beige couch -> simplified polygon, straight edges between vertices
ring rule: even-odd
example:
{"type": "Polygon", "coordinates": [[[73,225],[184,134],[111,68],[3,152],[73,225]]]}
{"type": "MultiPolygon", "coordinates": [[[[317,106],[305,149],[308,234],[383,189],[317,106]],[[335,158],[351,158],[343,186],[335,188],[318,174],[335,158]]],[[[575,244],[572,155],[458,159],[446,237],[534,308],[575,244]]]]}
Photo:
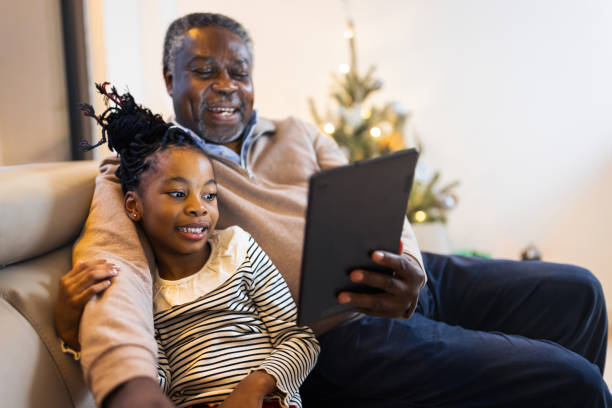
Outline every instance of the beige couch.
{"type": "Polygon", "coordinates": [[[61,352],[54,326],[54,310],[59,278],[71,268],[71,248],[86,218],[93,192],[98,163],[87,161],[0,167],[0,326],[1,330],[0,345],[3,354],[0,366],[0,406],[15,408],[95,407],[93,399],[85,386],[79,364],[61,352]]]}

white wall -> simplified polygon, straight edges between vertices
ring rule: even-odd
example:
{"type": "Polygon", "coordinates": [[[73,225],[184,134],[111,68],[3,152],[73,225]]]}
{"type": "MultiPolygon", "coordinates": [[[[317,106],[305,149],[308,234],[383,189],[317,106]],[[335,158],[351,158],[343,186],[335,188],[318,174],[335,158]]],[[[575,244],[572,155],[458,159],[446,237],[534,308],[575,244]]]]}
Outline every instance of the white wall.
{"type": "Polygon", "coordinates": [[[67,97],[65,79],[60,7],[58,2],[43,0],[34,0],[25,2],[3,2],[0,14],[0,36],[3,40],[0,49],[0,166],[45,161],[70,160],[70,148],[67,97]]]}
{"type": "MultiPolygon", "coordinates": [[[[456,248],[471,248],[491,253],[497,257],[517,258],[521,249],[532,241],[540,248],[546,260],[580,264],[593,270],[603,283],[609,299],[612,295],[611,241],[609,235],[612,224],[612,91],[612,3],[608,0],[387,0],[379,1],[352,1],[349,8],[356,24],[358,50],[362,69],[375,62],[385,86],[376,101],[398,100],[414,114],[413,128],[425,143],[425,161],[441,170],[446,181],[460,179],[459,206],[450,216],[449,233],[456,248]]],[[[341,1],[313,0],[306,2],[276,0],[207,2],[199,0],[105,0],[104,7],[107,78],[122,87],[127,84],[137,98],[155,110],[169,115],[172,109],[161,78],[161,45],[165,28],[173,18],[191,11],[216,11],[235,17],[249,29],[255,41],[256,106],[265,117],[283,117],[290,114],[309,120],[307,97],[314,96],[321,106],[328,99],[329,73],[348,58],[343,36],[346,11],[341,1]]]]}

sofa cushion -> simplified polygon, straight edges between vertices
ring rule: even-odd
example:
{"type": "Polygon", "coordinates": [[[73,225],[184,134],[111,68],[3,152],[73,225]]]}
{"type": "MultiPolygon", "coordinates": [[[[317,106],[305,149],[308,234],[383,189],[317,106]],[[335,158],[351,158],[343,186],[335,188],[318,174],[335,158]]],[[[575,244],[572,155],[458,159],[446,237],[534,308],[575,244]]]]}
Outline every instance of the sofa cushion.
{"type": "Polygon", "coordinates": [[[2,378],[9,380],[0,385],[0,393],[3,397],[2,406],[21,407],[96,407],[93,399],[85,385],[80,365],[69,356],[61,352],[58,338],[54,326],[54,312],[60,277],[71,268],[71,243],[64,247],[39,257],[5,267],[0,269],[0,329],[3,334],[0,338],[0,346],[3,351],[2,378]],[[6,402],[7,397],[11,403],[6,402]]]}
{"type": "Polygon", "coordinates": [[[0,266],[15,263],[44,253],[73,241],[80,231],[88,214],[99,164],[94,161],[77,161],[0,167],[0,266]]]}
{"type": "Polygon", "coordinates": [[[21,314],[5,301],[0,298],[0,327],[3,334],[0,338],[0,345],[3,351],[2,365],[0,365],[0,375],[2,379],[0,383],[0,395],[2,395],[2,406],[11,407],[37,407],[60,408],[73,406],[69,393],[46,347],[41,341],[31,325],[25,320],[21,314]]]}

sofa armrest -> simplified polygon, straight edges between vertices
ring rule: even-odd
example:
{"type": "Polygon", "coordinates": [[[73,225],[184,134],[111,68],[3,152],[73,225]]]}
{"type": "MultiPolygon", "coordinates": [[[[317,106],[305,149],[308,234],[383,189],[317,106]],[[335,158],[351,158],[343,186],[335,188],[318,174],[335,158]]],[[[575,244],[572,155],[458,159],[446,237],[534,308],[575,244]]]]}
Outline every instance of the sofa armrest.
{"type": "Polygon", "coordinates": [[[96,406],[85,384],[80,365],[69,356],[61,352],[60,345],[54,326],[54,313],[60,277],[71,268],[71,242],[70,244],[41,256],[5,267],[0,268],[0,329],[2,333],[0,344],[3,354],[1,369],[4,383],[0,385],[0,395],[15,402],[15,404],[3,401],[0,405],[15,407],[63,407],[92,408],[96,406]],[[16,383],[11,382],[14,377],[16,383]]]}
{"type": "Polygon", "coordinates": [[[0,329],[4,335],[0,337],[0,346],[3,351],[3,361],[0,367],[0,374],[3,380],[0,384],[0,395],[2,395],[2,405],[8,407],[51,407],[55,408],[72,407],[72,402],[52,359],[34,329],[27,320],[4,299],[0,299],[0,329]]]}
{"type": "Polygon", "coordinates": [[[0,266],[7,265],[37,256],[73,241],[81,230],[88,213],[98,170],[98,163],[94,161],[78,161],[0,167],[0,266]]]}
{"type": "Polygon", "coordinates": [[[61,351],[54,325],[54,311],[60,277],[71,268],[73,243],[82,228],[88,214],[99,164],[93,161],[79,162],[66,162],[0,167],[0,328],[2,333],[0,346],[3,351],[3,363],[0,367],[4,383],[0,384],[1,405],[21,408],[42,407],[60,408],[65,407],[92,408],[96,405],[85,385],[80,366],[61,351]]]}

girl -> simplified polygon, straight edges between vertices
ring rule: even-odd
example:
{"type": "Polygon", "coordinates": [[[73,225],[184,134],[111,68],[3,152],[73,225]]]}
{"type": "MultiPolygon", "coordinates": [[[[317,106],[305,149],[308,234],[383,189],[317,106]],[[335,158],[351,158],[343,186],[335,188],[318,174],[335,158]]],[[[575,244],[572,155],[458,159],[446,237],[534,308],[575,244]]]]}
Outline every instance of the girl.
{"type": "MultiPolygon", "coordinates": [[[[301,407],[298,388],[316,362],[319,346],[310,328],[296,326],[296,308],[285,282],[268,257],[248,233],[236,226],[217,231],[217,187],[211,160],[200,147],[200,141],[136,104],[129,93],[119,95],[114,87],[109,93],[105,83],[96,87],[114,105],[97,117],[89,104],[81,106],[86,115],[95,118],[102,128],[102,138],[94,147],[85,143],[85,148],[90,149],[107,142],[110,149],[119,152],[120,166],[117,172],[122,187],[126,214],[142,228],[154,252],[156,264],[154,283],[154,318],[156,339],[158,344],[158,375],[165,393],[180,407],[238,406],[242,407],[289,406],[301,407]]],[[[91,269],[100,265],[92,263],[91,269]]],[[[80,270],[89,268],[79,265],[80,270]]]]}

